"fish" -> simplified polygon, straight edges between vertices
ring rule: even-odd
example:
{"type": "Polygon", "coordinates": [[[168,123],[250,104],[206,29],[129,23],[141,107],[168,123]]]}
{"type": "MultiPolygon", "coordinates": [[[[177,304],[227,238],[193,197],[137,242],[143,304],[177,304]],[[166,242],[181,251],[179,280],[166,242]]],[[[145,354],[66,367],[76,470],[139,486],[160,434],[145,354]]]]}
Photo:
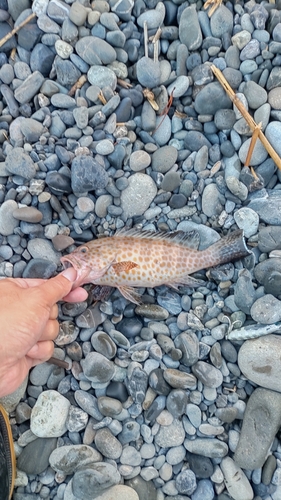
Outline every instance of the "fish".
{"type": "Polygon", "coordinates": [[[99,238],[88,242],[78,247],[68,255],[61,257],[61,262],[64,268],[73,266],[77,272],[77,276],[73,288],[88,283],[104,286],[116,287],[126,299],[136,304],[141,304],[141,297],[137,288],[141,287],[152,288],[165,285],[177,290],[179,286],[186,286],[192,287],[203,284],[189,275],[197,271],[247,256],[251,253],[246,245],[242,230],[237,230],[220,239],[205,250],[198,251],[200,240],[198,231],[153,232],[134,228],[127,230],[123,229],[112,236],[99,238]]]}

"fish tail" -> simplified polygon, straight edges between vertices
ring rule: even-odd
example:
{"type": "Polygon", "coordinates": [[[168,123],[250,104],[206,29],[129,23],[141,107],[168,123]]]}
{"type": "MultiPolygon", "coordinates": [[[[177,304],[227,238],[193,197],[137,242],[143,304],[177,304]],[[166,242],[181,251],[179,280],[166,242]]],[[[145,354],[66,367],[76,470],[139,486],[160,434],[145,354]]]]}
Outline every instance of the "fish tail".
{"type": "Polygon", "coordinates": [[[251,253],[247,247],[245,242],[244,235],[242,230],[236,230],[225,237],[221,239],[212,245],[207,249],[203,251],[206,255],[206,259],[208,263],[206,267],[210,267],[229,262],[233,260],[241,258],[246,256],[251,253]]]}

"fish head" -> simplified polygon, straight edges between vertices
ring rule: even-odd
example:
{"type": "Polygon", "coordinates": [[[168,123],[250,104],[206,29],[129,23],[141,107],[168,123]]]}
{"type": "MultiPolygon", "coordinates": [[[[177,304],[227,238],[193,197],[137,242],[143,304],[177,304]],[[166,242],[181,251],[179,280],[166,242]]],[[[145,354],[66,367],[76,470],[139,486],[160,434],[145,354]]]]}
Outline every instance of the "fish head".
{"type": "Polygon", "coordinates": [[[110,266],[111,262],[108,263],[100,251],[99,246],[91,247],[91,245],[84,244],[80,246],[71,253],[65,256],[61,257],[60,261],[63,265],[64,269],[72,266],[76,270],[77,276],[73,288],[80,286],[87,283],[93,283],[104,275],[110,266]]]}

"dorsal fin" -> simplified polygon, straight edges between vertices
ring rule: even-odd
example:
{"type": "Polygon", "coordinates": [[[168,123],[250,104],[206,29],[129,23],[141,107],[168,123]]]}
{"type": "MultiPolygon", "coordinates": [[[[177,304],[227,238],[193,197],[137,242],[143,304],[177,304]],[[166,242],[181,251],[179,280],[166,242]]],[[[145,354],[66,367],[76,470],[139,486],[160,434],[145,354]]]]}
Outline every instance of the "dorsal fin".
{"type": "Polygon", "coordinates": [[[186,233],[182,231],[175,231],[171,232],[159,231],[155,232],[151,231],[133,228],[128,230],[122,229],[115,234],[114,238],[128,237],[136,239],[148,239],[162,241],[166,241],[174,244],[181,245],[194,250],[198,249],[200,242],[200,237],[199,233],[195,230],[186,233]]]}

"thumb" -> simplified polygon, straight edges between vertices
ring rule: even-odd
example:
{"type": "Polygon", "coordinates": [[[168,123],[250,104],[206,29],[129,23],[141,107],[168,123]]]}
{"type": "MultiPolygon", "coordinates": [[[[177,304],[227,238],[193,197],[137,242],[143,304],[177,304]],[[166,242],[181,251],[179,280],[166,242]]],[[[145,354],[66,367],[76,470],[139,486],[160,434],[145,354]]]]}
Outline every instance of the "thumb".
{"type": "Polygon", "coordinates": [[[64,270],[58,275],[48,280],[43,283],[38,287],[41,291],[44,296],[46,302],[51,306],[60,300],[70,292],[75,281],[77,276],[76,270],[72,267],[64,270]]]}

